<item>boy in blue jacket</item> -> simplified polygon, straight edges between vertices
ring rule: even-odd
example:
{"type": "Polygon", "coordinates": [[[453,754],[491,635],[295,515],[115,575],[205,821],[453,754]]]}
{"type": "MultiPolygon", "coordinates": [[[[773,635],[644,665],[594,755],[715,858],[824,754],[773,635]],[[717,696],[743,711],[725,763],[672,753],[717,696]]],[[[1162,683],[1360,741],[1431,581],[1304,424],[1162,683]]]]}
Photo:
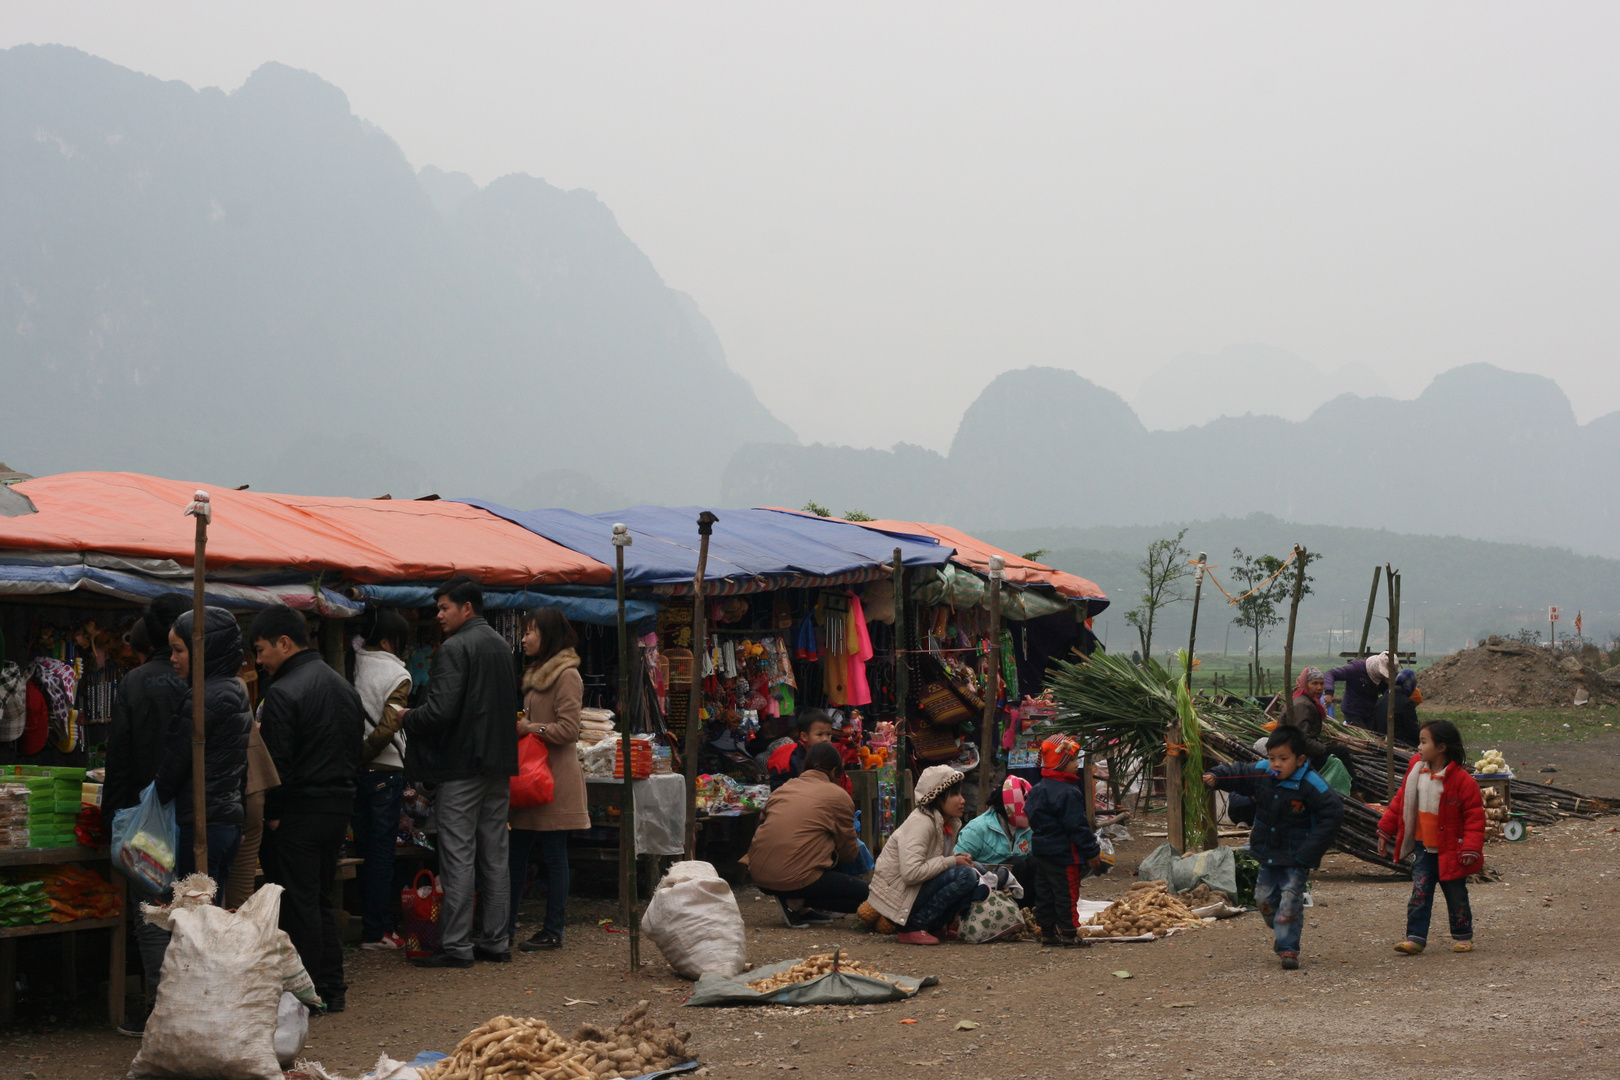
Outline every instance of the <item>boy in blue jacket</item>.
{"type": "Polygon", "coordinates": [[[1041,745],[1042,778],[1025,799],[1025,810],[1033,835],[1031,847],[1035,894],[1035,909],[1043,946],[1084,946],[1090,943],[1077,935],[1076,914],[1083,862],[1093,868],[1101,867],[1100,847],[1088,823],[1084,792],[1078,780],[1080,745],[1068,735],[1049,736],[1041,745]]]}
{"type": "Polygon", "coordinates": [[[1308,763],[1308,739],[1301,729],[1282,725],[1267,738],[1267,762],[1221,764],[1202,775],[1206,786],[1237,792],[1255,800],[1255,817],[1248,847],[1260,866],[1256,891],[1262,915],[1275,934],[1275,948],[1284,969],[1297,969],[1305,885],[1311,870],[1319,866],[1343,819],[1343,807],[1338,794],[1308,763]]]}

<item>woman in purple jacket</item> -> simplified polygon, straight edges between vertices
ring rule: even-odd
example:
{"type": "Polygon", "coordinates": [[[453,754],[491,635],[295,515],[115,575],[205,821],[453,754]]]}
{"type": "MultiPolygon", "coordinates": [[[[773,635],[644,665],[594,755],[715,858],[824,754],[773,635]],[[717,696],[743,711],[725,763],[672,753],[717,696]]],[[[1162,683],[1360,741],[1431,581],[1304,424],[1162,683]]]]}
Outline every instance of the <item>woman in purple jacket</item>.
{"type": "Polygon", "coordinates": [[[1387,652],[1364,659],[1359,659],[1325,673],[1324,693],[1327,707],[1334,705],[1336,686],[1343,684],[1343,712],[1345,721],[1359,728],[1373,729],[1372,717],[1376,701],[1387,687],[1389,679],[1390,657],[1387,652]]]}

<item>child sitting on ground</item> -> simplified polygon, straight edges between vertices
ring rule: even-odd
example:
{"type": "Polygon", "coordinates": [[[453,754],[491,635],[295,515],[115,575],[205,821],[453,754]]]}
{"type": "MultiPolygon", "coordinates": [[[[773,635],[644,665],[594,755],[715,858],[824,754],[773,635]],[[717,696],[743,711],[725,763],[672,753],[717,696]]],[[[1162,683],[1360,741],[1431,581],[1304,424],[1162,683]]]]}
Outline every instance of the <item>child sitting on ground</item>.
{"type": "Polygon", "coordinates": [[[789,780],[796,778],[804,771],[805,756],[809,746],[830,741],[833,734],[833,724],[827,713],[819,709],[808,709],[798,715],[795,722],[797,742],[785,742],[770,754],[767,764],[768,779],[771,790],[776,790],[789,780]]]}
{"type": "Polygon", "coordinates": [[[1481,869],[1486,815],[1478,783],[1464,766],[1464,750],[1459,730],[1450,721],[1434,720],[1420,726],[1418,750],[1410,760],[1405,780],[1380,821],[1379,855],[1387,857],[1392,841],[1397,862],[1416,851],[1413,869],[1413,892],[1408,908],[1406,938],[1394,947],[1399,954],[1416,955],[1424,951],[1430,925],[1436,885],[1445,893],[1454,953],[1473,951],[1473,927],[1465,878],[1481,869]]]}
{"type": "Polygon", "coordinates": [[[1102,867],[1100,847],[1088,823],[1084,792],[1078,780],[1080,745],[1068,735],[1051,735],[1041,744],[1042,779],[1027,795],[1024,808],[1033,834],[1031,848],[1035,895],[1035,912],[1041,931],[1042,946],[1084,946],[1090,943],[1077,935],[1076,916],[1083,862],[1093,868],[1102,867]]]}
{"type": "Polygon", "coordinates": [[[1274,930],[1275,950],[1284,969],[1298,969],[1304,892],[1310,871],[1318,867],[1344,816],[1339,794],[1309,765],[1309,738],[1298,727],[1280,726],[1267,739],[1267,762],[1222,764],[1203,774],[1204,784],[1245,795],[1254,801],[1255,816],[1249,840],[1250,852],[1260,865],[1255,892],[1266,925],[1274,930]]]}

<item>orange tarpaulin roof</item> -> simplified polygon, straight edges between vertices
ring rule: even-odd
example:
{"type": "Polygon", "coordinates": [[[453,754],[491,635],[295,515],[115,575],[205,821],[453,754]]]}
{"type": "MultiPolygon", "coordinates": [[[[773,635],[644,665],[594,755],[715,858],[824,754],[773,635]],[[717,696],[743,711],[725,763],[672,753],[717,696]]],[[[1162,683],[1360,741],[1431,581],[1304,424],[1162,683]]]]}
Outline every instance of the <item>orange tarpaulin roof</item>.
{"type": "Polygon", "coordinates": [[[12,486],[31,499],[39,513],[0,518],[0,550],[97,552],[132,557],[171,559],[190,566],[193,557],[194,523],[182,513],[196,490],[208,491],[214,509],[207,544],[208,569],[290,569],[335,572],[357,582],[439,581],[466,572],[486,586],[526,586],[536,584],[610,584],[611,568],[477,508],[458,502],[295,496],[232,490],[134,474],[85,472],[39,477],[12,486]]]}
{"type": "MultiPolygon", "coordinates": [[[[990,556],[999,554],[1006,561],[1002,580],[1019,585],[1047,585],[1063,596],[1088,599],[1107,599],[1101,588],[1089,580],[1034,562],[992,546],[952,527],[934,524],[897,520],[872,520],[853,523],[875,531],[904,536],[931,537],[956,550],[952,561],[965,565],[979,573],[988,575],[990,556]]],[[[803,515],[802,511],[783,511],[803,515]]]]}

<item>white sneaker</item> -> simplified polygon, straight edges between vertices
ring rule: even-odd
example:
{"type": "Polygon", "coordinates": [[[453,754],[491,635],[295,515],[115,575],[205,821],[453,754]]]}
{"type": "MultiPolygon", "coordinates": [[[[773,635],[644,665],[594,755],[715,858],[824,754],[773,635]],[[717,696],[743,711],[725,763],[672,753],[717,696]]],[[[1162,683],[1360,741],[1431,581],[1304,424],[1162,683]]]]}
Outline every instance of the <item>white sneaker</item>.
{"type": "Polygon", "coordinates": [[[359,948],[370,951],[391,951],[405,948],[405,942],[396,932],[388,931],[379,941],[367,942],[362,942],[359,948]]]}

